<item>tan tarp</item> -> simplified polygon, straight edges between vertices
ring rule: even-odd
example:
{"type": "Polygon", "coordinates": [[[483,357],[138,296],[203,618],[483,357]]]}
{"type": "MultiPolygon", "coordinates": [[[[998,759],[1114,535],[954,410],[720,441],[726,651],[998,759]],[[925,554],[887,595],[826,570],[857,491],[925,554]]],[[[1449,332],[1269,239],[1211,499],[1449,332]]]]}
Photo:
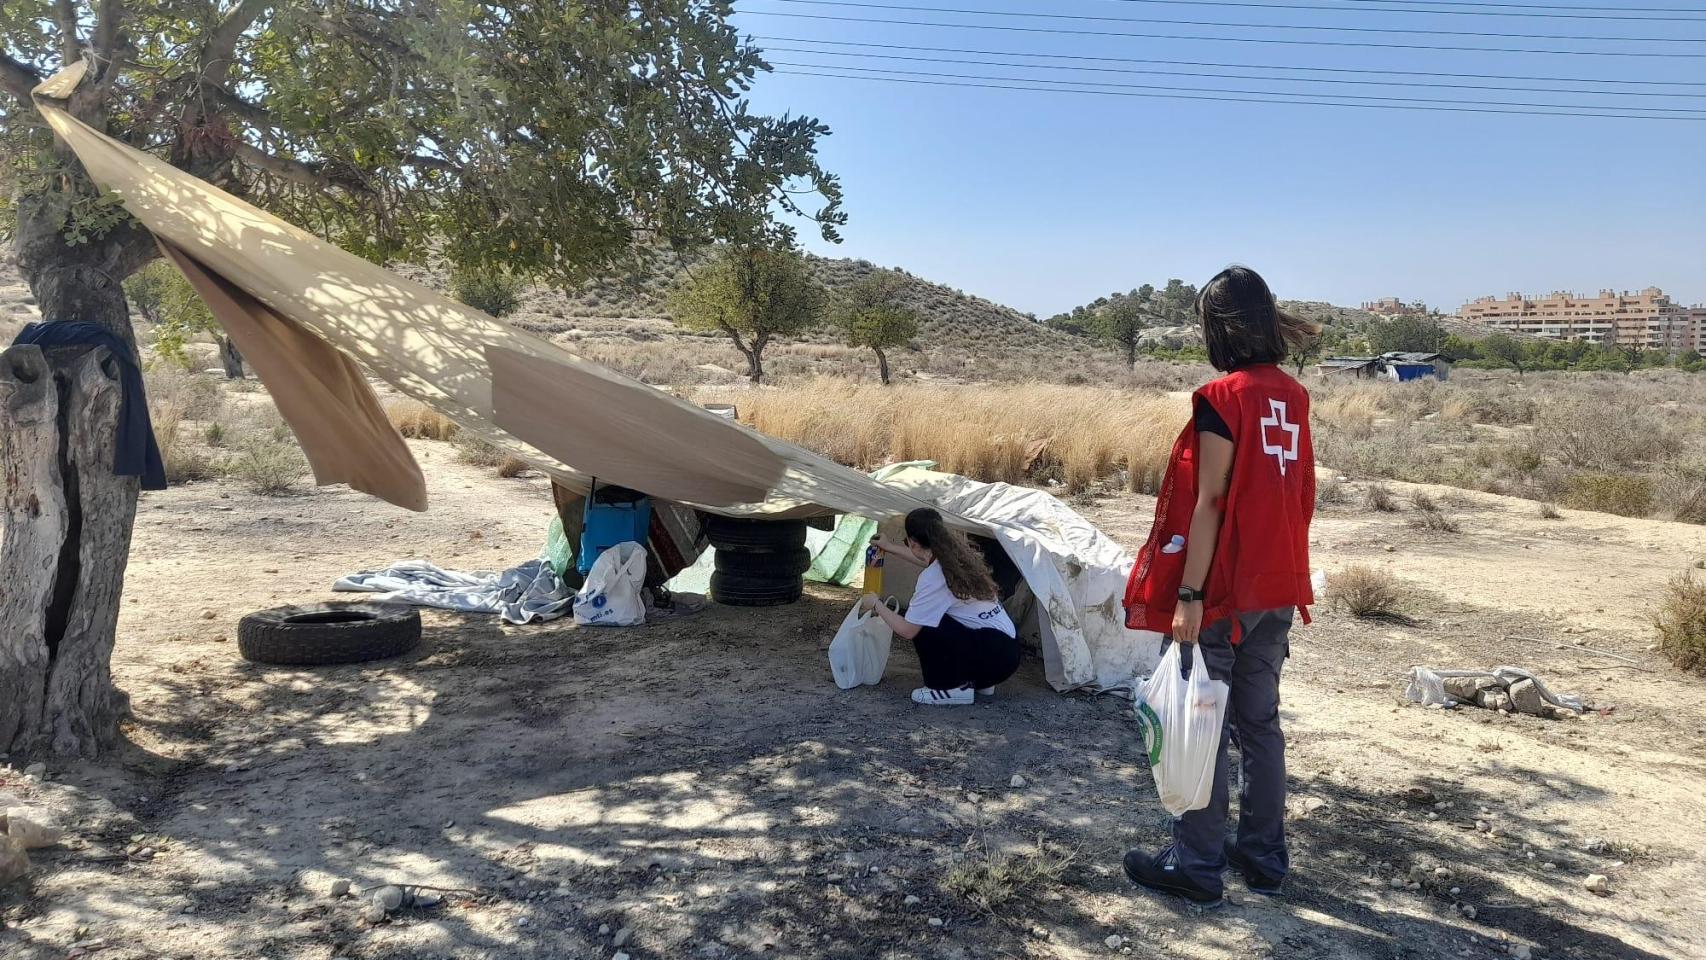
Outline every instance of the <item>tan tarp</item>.
{"type": "Polygon", "coordinates": [[[85,66],[79,62],[37,87],[37,108],[102,189],[119,198],[191,274],[228,330],[245,330],[252,341],[291,345],[267,365],[238,341],[299,438],[321,481],[347,481],[399,505],[420,509],[419,471],[392,440],[363,444],[347,442],[352,436],[380,433],[378,405],[356,390],[325,392],[307,365],[303,334],[317,338],[402,392],[433,407],[463,427],[539,468],[563,485],[585,492],[591,477],[717,512],[790,516],[845,512],[882,517],[906,512],[922,502],[791,444],[775,440],[591,362],[347,252],[155,158],[126,146],[54,107],[82,78],[85,66]],[[348,430],[328,430],[322,420],[366,420],[348,430]]]}

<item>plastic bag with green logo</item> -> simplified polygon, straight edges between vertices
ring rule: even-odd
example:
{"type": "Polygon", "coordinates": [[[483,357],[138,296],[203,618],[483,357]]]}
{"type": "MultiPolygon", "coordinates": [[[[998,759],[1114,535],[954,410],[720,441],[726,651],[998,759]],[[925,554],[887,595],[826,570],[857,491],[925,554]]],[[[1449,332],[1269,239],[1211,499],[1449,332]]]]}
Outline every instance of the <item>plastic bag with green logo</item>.
{"type": "Polygon", "coordinates": [[[1181,644],[1171,642],[1152,677],[1140,689],[1135,711],[1163,808],[1174,817],[1207,806],[1211,795],[1229,689],[1226,683],[1211,678],[1199,652],[1193,649],[1193,665],[1188,678],[1182,673],[1181,644]]]}

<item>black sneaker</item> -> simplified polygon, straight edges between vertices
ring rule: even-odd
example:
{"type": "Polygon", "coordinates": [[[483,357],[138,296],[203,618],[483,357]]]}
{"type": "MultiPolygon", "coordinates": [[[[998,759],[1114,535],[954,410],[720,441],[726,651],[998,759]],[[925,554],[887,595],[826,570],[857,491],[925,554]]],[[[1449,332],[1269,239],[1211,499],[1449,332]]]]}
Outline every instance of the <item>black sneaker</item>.
{"type": "Polygon", "coordinates": [[[1159,858],[1153,858],[1139,850],[1131,850],[1124,856],[1124,871],[1135,884],[1148,889],[1180,896],[1207,909],[1216,908],[1224,904],[1220,890],[1210,890],[1199,885],[1178,871],[1176,864],[1169,850],[1159,858]]]}
{"type": "Polygon", "coordinates": [[[1282,892],[1283,878],[1274,879],[1251,862],[1237,847],[1233,838],[1227,838],[1223,844],[1223,849],[1228,865],[1243,877],[1247,888],[1250,892],[1265,896],[1279,896],[1282,892]]]}

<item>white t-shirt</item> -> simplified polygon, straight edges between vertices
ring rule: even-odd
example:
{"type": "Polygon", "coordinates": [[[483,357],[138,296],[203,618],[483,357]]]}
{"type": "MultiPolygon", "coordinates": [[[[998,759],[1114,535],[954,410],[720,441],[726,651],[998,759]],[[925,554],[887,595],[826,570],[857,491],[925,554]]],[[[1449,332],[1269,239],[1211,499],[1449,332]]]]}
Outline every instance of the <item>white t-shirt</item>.
{"type": "Polygon", "coordinates": [[[945,615],[972,629],[994,628],[1011,637],[1016,636],[1016,630],[1008,614],[998,602],[985,600],[964,600],[953,595],[949,589],[939,562],[933,562],[920,573],[906,616],[908,622],[925,627],[938,627],[945,615]]]}

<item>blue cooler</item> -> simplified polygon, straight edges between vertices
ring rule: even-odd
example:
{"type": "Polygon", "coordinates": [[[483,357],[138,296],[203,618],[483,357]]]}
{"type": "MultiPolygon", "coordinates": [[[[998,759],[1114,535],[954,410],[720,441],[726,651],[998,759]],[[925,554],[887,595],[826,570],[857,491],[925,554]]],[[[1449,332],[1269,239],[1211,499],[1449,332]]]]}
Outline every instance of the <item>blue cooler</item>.
{"type": "Polygon", "coordinates": [[[648,543],[652,512],[649,497],[618,487],[606,487],[601,491],[594,480],[593,487],[586,500],[583,519],[584,523],[577,559],[577,568],[583,576],[588,574],[599,555],[607,549],[625,542],[635,542],[643,547],[648,543]]]}

